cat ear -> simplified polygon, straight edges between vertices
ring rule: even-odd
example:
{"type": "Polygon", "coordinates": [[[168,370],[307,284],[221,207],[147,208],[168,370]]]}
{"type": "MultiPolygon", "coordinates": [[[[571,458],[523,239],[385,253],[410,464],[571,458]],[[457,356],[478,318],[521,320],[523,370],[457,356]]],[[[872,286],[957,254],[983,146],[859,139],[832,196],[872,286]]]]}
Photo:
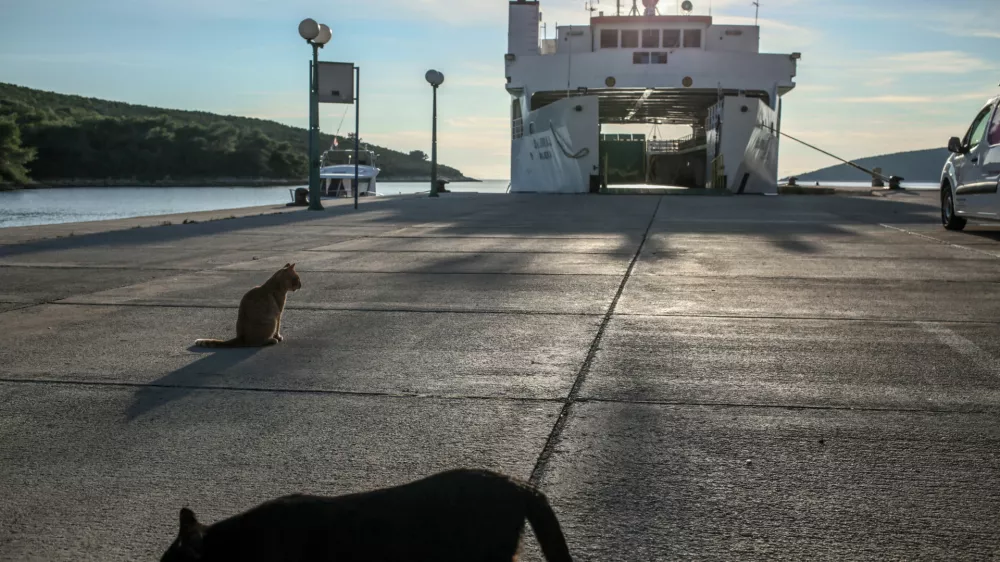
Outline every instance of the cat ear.
{"type": "Polygon", "coordinates": [[[203,538],[203,529],[201,524],[197,520],[193,511],[185,507],[180,510],[180,531],[176,543],[177,548],[185,552],[190,556],[194,558],[200,558],[202,554],[203,538]]]}
{"type": "Polygon", "coordinates": [[[284,265],[284,269],[289,269],[294,266],[292,265],[294,264],[287,263],[284,265]]]}
{"type": "Polygon", "coordinates": [[[180,510],[180,526],[182,533],[186,530],[188,530],[197,526],[198,522],[194,513],[191,509],[185,507],[180,510]]]}
{"type": "Polygon", "coordinates": [[[294,263],[293,263],[288,266],[288,269],[293,270],[296,264],[294,263]]]}

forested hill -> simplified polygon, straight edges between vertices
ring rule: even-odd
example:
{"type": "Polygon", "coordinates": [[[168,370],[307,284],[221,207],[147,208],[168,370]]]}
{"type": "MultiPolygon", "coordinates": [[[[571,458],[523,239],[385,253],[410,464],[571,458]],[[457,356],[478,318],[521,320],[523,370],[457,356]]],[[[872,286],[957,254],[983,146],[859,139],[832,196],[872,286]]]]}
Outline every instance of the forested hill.
{"type": "MultiPolygon", "coordinates": [[[[134,179],[140,182],[192,179],[239,178],[306,179],[308,175],[308,130],[261,119],[219,115],[206,112],[165,109],[42,91],[0,82],[0,182],[23,183],[59,180],[115,180],[134,179]]],[[[430,164],[423,152],[405,153],[366,143],[362,134],[362,144],[377,153],[381,179],[417,180],[430,177],[430,164]]],[[[467,180],[457,169],[439,165],[439,176],[452,181],[467,180]]],[[[331,147],[333,136],[321,134],[320,149],[331,147]]],[[[353,147],[353,137],[339,137],[340,148],[353,147]]]]}
{"type": "MultiPolygon", "coordinates": [[[[852,162],[869,170],[880,166],[884,175],[893,175],[902,177],[905,182],[940,182],[942,168],[949,155],[946,147],[889,154],[858,159],[852,162]]],[[[870,181],[872,177],[846,164],[841,164],[794,176],[801,182],[848,181],[870,181]]]]}

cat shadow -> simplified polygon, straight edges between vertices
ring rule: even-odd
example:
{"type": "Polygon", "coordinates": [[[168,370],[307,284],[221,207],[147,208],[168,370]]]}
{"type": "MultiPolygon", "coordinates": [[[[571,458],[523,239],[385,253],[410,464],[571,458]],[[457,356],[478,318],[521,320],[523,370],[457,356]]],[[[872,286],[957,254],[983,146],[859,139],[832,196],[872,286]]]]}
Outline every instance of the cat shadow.
{"type": "Polygon", "coordinates": [[[262,348],[247,348],[217,349],[192,346],[187,350],[203,354],[200,359],[153,381],[140,388],[134,393],[132,401],[125,413],[128,421],[132,421],[161,407],[186,397],[199,390],[217,388],[222,386],[217,384],[205,384],[210,381],[217,381],[226,371],[257,354],[262,348]]]}

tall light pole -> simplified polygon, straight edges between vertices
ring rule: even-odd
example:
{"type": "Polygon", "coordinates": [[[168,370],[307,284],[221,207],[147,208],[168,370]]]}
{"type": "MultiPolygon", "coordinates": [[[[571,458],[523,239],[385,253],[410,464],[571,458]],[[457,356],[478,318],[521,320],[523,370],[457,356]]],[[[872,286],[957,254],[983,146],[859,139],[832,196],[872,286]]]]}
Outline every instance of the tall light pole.
{"type": "Polygon", "coordinates": [[[433,113],[432,136],[431,175],[431,184],[430,197],[438,197],[437,172],[437,89],[444,81],[444,75],[440,72],[432,69],[426,73],[425,78],[432,87],[433,91],[433,113]]]}
{"type": "Polygon", "coordinates": [[[318,50],[331,40],[332,34],[330,28],[324,24],[318,24],[315,20],[308,18],[299,23],[299,34],[312,48],[313,56],[310,71],[310,117],[309,140],[309,210],[324,210],[321,203],[320,174],[320,167],[318,145],[319,120],[318,97],[319,77],[318,50]]]}

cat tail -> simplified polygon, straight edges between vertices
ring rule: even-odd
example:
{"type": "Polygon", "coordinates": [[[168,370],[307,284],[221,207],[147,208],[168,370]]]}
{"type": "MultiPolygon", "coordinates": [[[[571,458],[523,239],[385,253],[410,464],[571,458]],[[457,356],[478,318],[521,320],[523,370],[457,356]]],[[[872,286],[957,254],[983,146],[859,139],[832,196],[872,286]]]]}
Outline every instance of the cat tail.
{"type": "Polygon", "coordinates": [[[199,339],[195,341],[194,346],[198,347],[215,348],[222,348],[243,347],[243,345],[239,338],[234,338],[229,340],[207,339],[199,339]]]}
{"type": "Polygon", "coordinates": [[[557,518],[551,507],[545,494],[538,490],[527,490],[526,516],[534,532],[545,558],[549,562],[573,562],[559,523],[557,518]]]}

